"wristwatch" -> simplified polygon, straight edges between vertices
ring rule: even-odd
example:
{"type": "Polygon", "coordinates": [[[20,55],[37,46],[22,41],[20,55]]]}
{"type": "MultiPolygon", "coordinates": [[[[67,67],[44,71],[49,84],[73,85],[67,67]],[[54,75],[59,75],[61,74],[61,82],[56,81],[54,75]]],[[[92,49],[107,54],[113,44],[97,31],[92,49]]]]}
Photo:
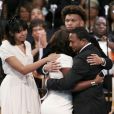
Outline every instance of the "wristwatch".
{"type": "Polygon", "coordinates": [[[101,58],[102,62],[102,64],[100,65],[105,66],[106,64],[106,62],[104,58],[101,58]]]}
{"type": "Polygon", "coordinates": [[[95,81],[92,81],[91,84],[93,86],[97,85],[95,81]]]}

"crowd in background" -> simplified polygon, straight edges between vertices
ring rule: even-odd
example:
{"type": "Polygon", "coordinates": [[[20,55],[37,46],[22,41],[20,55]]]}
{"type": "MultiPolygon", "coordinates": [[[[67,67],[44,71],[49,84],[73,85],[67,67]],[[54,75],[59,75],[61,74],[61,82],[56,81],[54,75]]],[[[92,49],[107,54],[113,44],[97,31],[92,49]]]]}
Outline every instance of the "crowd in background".
{"type": "MultiPolygon", "coordinates": [[[[68,5],[74,4],[75,5],[80,5],[86,10],[87,16],[87,21],[86,26],[89,30],[91,33],[92,31],[95,20],[97,16],[102,16],[106,17],[105,12],[104,6],[108,4],[109,5],[112,0],[103,0],[105,1],[99,0],[65,0],[60,0],[62,1],[56,0],[23,0],[25,1],[17,0],[6,0],[8,1],[3,0],[2,11],[1,15],[1,19],[7,19],[5,20],[12,18],[13,16],[17,16],[17,17],[22,19],[26,21],[27,21],[28,24],[30,24],[32,11],[33,8],[37,8],[42,11],[41,12],[43,16],[42,18],[46,23],[47,28],[50,29],[51,29],[51,31],[49,35],[49,39],[51,35],[50,34],[60,28],[61,25],[63,25],[63,23],[61,19],[61,12],[62,8],[68,5]],[[52,30],[53,29],[55,30],[52,30]]],[[[109,6],[112,7],[112,5],[109,6]]],[[[110,17],[110,12],[109,15],[110,17]]],[[[42,17],[37,17],[40,18],[42,17]]],[[[111,20],[113,20],[112,18],[111,20]]],[[[110,20],[109,22],[111,22],[110,20]]],[[[113,5],[113,2],[112,3],[113,5]]]]}
{"type": "MultiPolygon", "coordinates": [[[[27,40],[31,43],[32,49],[32,53],[34,57],[34,61],[36,61],[42,57],[42,53],[44,47],[45,49],[47,45],[55,31],[56,31],[63,27],[64,23],[62,17],[61,12],[64,7],[70,5],[80,5],[85,11],[87,16],[85,24],[85,28],[87,29],[89,33],[95,37],[99,43],[100,47],[101,47],[105,54],[110,57],[113,63],[114,61],[114,0],[3,0],[2,8],[0,18],[0,38],[5,37],[5,32],[4,27],[9,20],[14,19],[19,19],[23,20],[27,22],[28,28],[27,40]],[[108,14],[106,14],[105,5],[109,5],[108,14]]],[[[113,66],[112,68],[107,74],[107,71],[104,71],[105,77],[104,82],[104,86],[106,90],[110,93],[112,93],[112,78],[114,75],[114,70],[113,66]]],[[[5,75],[3,72],[2,67],[2,63],[0,63],[0,75],[1,81],[0,79],[1,82],[5,75]]],[[[37,80],[40,85],[41,82],[37,79],[36,72],[34,72],[35,80],[37,83],[37,80]]],[[[111,110],[111,105],[113,104],[109,103],[109,110],[111,110]]],[[[109,94],[108,95],[109,98],[109,94]]]]}

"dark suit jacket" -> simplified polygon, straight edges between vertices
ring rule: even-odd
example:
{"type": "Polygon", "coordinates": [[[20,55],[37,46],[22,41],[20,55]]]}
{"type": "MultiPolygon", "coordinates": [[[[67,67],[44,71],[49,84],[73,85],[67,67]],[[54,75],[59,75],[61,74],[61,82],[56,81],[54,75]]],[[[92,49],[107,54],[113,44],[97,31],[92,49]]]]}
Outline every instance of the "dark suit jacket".
{"type": "MultiPolygon", "coordinates": [[[[102,67],[99,65],[90,66],[87,62],[86,59],[90,54],[95,53],[99,55],[100,57],[100,52],[91,44],[81,51],[79,54],[74,57],[73,62],[73,66],[69,73],[64,76],[64,78],[60,79],[49,79],[47,82],[47,88],[49,89],[62,91],[60,90],[71,90],[75,85],[76,84],[81,81],[94,79],[98,73],[102,70],[102,67]]],[[[94,86],[85,90],[84,90],[80,92],[74,92],[73,94],[73,98],[74,114],[106,114],[105,108],[106,110],[105,100],[102,89],[101,85],[97,85],[99,86],[94,86]]]]}
{"type": "Polygon", "coordinates": [[[95,48],[96,46],[100,52],[102,58],[103,56],[104,60],[105,58],[106,64],[104,67],[104,69],[108,70],[112,68],[113,63],[112,62],[110,58],[109,60],[109,57],[105,55],[105,54],[101,48],[98,42],[95,38],[93,34],[92,36],[90,33],[90,38],[91,36],[90,41],[93,45],[94,43],[95,48]]]}

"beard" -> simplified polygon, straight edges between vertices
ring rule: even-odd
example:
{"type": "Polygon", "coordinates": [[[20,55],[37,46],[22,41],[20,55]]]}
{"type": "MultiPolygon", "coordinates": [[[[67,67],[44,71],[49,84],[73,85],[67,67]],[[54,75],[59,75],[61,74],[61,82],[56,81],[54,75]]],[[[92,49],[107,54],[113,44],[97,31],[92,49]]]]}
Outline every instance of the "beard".
{"type": "Polygon", "coordinates": [[[81,49],[75,48],[73,49],[72,49],[74,53],[78,54],[80,50],[81,49]]]}
{"type": "Polygon", "coordinates": [[[73,52],[77,53],[78,52],[77,49],[74,48],[73,50],[72,48],[73,52]]]}

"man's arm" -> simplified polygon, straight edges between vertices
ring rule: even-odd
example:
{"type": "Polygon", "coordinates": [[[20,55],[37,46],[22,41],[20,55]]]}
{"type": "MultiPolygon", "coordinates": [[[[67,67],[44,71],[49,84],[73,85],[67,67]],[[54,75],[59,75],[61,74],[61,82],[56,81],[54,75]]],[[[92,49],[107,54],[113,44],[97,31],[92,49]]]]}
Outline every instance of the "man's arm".
{"type": "Polygon", "coordinates": [[[84,90],[93,86],[95,86],[103,83],[104,76],[102,72],[98,74],[95,78],[96,79],[84,81],[80,82],[77,84],[75,86],[72,91],[72,92],[76,92],[79,91],[84,90]]]}
{"type": "Polygon", "coordinates": [[[108,58],[104,58],[106,62],[106,65],[102,67],[104,67],[104,69],[108,70],[112,68],[113,65],[112,60],[107,57],[108,58]]]}
{"type": "Polygon", "coordinates": [[[107,56],[106,58],[100,57],[96,54],[90,54],[92,55],[87,57],[87,62],[91,65],[101,65],[103,68],[108,70],[112,68],[112,64],[113,64],[111,60],[111,58],[110,60],[107,56]]]}
{"type": "MultiPolygon", "coordinates": [[[[94,44],[95,47],[100,51],[101,57],[98,58],[105,58],[103,59],[107,62],[105,63],[107,64],[103,65],[103,68],[107,70],[111,69],[113,64],[110,58],[107,56],[105,54],[102,50],[98,42],[94,37],[93,35],[90,35],[91,39],[90,37],[90,41],[93,45],[94,44]]],[[[96,60],[96,64],[100,64],[97,62],[96,60]]],[[[93,59],[94,59],[94,58],[93,57],[93,59]]],[[[102,65],[102,64],[101,63],[101,65],[102,65]]]]}
{"type": "MultiPolygon", "coordinates": [[[[104,74],[103,76],[102,72],[98,74],[95,78],[95,79],[90,80],[82,81],[77,84],[75,84],[75,86],[72,91],[75,91],[73,92],[78,91],[84,90],[91,87],[92,86],[94,86],[102,83],[104,78],[104,74]]],[[[61,68],[60,70],[63,74],[63,75],[67,74],[70,70],[72,68],[68,68],[64,67],[66,68],[61,68]]],[[[45,65],[47,67],[47,71],[49,71],[53,68],[51,67],[52,68],[49,67],[50,65],[50,63],[49,63],[45,65]],[[49,65],[48,65],[48,64],[49,64],[49,65]]],[[[58,72],[58,71],[59,70],[55,71],[58,72]]]]}

